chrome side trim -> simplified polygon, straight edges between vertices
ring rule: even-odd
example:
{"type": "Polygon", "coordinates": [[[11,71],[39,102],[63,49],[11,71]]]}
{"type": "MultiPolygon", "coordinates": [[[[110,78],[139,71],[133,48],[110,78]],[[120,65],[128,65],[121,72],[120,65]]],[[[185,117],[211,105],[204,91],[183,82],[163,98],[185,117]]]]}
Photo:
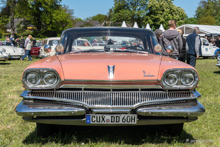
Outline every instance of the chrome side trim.
{"type": "Polygon", "coordinates": [[[157,119],[139,119],[137,120],[137,124],[90,124],[86,123],[86,119],[85,118],[83,119],[47,119],[29,118],[22,118],[26,121],[39,123],[48,124],[65,125],[71,125],[88,126],[130,126],[147,125],[154,125],[171,124],[176,124],[180,123],[191,122],[197,120],[197,118],[188,119],[186,118],[179,119],[175,118],[157,119]]]}
{"type": "Polygon", "coordinates": [[[120,114],[126,114],[124,113],[129,114],[131,113],[131,109],[92,109],[92,112],[95,114],[107,114],[105,113],[110,114],[117,114],[115,113],[120,114]]]}
{"type": "Polygon", "coordinates": [[[74,85],[70,84],[72,85],[62,85],[60,86],[61,90],[63,88],[92,88],[107,89],[136,89],[134,88],[140,89],[138,88],[145,89],[161,89],[163,88],[159,85],[74,85]]]}
{"type": "Polygon", "coordinates": [[[205,109],[202,104],[197,101],[197,105],[196,106],[192,106],[188,108],[181,108],[181,106],[179,106],[180,108],[169,108],[164,107],[158,108],[157,107],[153,108],[143,108],[137,109],[137,113],[138,115],[147,116],[166,116],[183,117],[197,117],[203,115],[205,113],[205,109]]]}
{"type": "Polygon", "coordinates": [[[23,101],[17,106],[15,112],[16,110],[17,115],[29,117],[32,116],[71,116],[84,115],[86,113],[85,109],[80,108],[68,107],[59,107],[39,106],[31,107],[23,104],[23,101]]]}
{"type": "Polygon", "coordinates": [[[150,82],[148,81],[154,82],[158,82],[158,80],[111,80],[113,81],[109,80],[78,80],[66,79],[63,81],[67,81],[80,82],[109,82],[107,83],[111,82],[109,83],[114,82],[150,82]]]}

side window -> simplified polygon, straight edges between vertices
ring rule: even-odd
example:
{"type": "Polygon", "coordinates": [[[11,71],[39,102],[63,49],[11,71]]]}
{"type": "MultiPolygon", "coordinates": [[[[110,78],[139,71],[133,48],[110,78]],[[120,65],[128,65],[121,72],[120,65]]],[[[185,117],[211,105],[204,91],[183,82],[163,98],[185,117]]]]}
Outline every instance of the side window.
{"type": "Polygon", "coordinates": [[[208,40],[207,39],[203,39],[203,41],[202,41],[204,46],[208,46],[209,44],[208,40]]]}

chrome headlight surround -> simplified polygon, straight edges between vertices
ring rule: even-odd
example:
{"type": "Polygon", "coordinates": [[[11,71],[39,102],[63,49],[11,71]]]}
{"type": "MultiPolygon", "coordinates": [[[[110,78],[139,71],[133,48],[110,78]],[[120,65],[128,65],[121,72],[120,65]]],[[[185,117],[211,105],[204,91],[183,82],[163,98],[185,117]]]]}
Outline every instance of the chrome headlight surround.
{"type": "Polygon", "coordinates": [[[26,51],[25,50],[21,48],[21,52],[22,54],[26,51]]]}
{"type": "Polygon", "coordinates": [[[5,53],[6,53],[6,49],[2,48],[2,52],[5,53]]]}
{"type": "Polygon", "coordinates": [[[161,82],[162,87],[167,90],[174,89],[194,89],[197,85],[199,81],[199,78],[197,72],[193,69],[168,69],[163,75],[161,82]]]}
{"type": "Polygon", "coordinates": [[[23,73],[22,81],[26,88],[31,89],[57,89],[61,82],[59,75],[56,70],[49,68],[33,68],[25,70],[24,75],[23,73]],[[52,82],[48,82],[48,77],[49,79],[50,77],[49,81],[52,79],[52,82]],[[31,79],[34,82],[32,83],[31,84],[31,79]]]}

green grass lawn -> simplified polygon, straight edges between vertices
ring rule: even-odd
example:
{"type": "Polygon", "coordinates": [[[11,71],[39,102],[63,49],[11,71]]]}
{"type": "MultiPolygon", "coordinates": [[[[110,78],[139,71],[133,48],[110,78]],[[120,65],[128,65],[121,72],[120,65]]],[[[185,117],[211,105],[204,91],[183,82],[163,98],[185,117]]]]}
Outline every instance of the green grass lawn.
{"type": "Polygon", "coordinates": [[[76,127],[66,128],[65,133],[59,133],[46,138],[41,138],[37,136],[36,127],[35,123],[26,122],[19,116],[17,116],[14,110],[17,105],[23,99],[19,96],[24,89],[23,89],[21,81],[21,76],[24,69],[30,64],[38,59],[34,59],[34,61],[27,61],[13,60],[5,62],[0,62],[0,147],[9,146],[15,147],[16,146],[90,146],[199,146],[213,146],[220,147],[220,111],[219,113],[220,105],[220,69],[215,66],[216,62],[216,59],[198,59],[196,67],[200,76],[199,87],[196,89],[203,95],[199,100],[206,109],[205,114],[196,121],[191,123],[184,123],[184,130],[180,137],[169,137],[163,134],[159,134],[154,130],[158,127],[127,127],[111,128],[107,127],[101,128],[76,127]]]}

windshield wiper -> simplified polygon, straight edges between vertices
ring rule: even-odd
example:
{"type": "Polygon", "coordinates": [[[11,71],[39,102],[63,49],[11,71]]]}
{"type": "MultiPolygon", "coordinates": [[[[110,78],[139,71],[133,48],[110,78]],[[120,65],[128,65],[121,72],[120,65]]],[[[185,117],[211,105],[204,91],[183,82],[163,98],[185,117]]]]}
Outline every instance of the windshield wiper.
{"type": "Polygon", "coordinates": [[[115,48],[117,49],[113,49],[113,52],[125,52],[138,53],[145,53],[149,51],[146,50],[142,51],[134,49],[125,49],[115,48]]]}
{"type": "MultiPolygon", "coordinates": [[[[101,51],[94,49],[87,49],[85,50],[77,50],[69,52],[71,53],[75,53],[88,52],[101,52],[101,51]]],[[[103,50],[102,49],[102,51],[103,51],[103,50]]]]}

